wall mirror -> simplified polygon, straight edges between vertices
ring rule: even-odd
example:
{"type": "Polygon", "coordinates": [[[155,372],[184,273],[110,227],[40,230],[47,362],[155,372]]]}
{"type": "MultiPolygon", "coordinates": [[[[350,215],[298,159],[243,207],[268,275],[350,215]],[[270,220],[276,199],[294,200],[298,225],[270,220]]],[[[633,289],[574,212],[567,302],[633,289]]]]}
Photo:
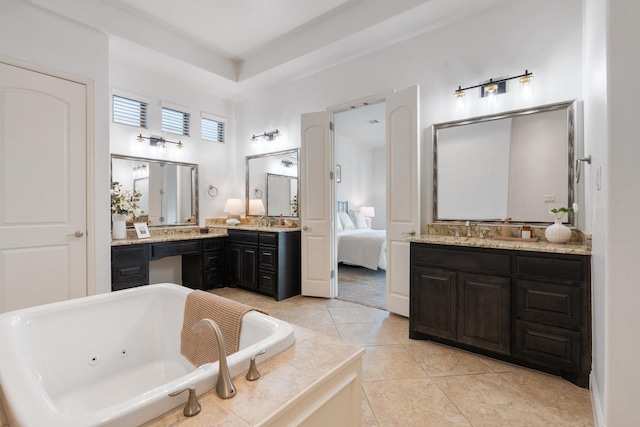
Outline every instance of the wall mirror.
{"type": "MultiPolygon", "coordinates": [[[[574,116],[575,102],[571,101],[493,115],[433,125],[433,183],[434,221],[500,221],[509,216],[515,223],[548,223],[553,221],[553,217],[549,212],[550,208],[571,206],[574,200],[574,116]]],[[[572,211],[563,221],[575,226],[574,215],[572,211]]]]}
{"type": "Polygon", "coordinates": [[[298,187],[299,171],[298,163],[299,155],[299,149],[291,149],[282,151],[250,156],[246,156],[246,198],[245,202],[247,215],[252,216],[268,215],[269,216],[298,217],[299,185],[298,187]]]}
{"type": "Polygon", "coordinates": [[[141,222],[147,222],[151,226],[192,225],[198,223],[198,193],[197,189],[198,175],[198,166],[194,164],[183,163],[161,160],[111,155],[111,182],[119,182],[125,190],[139,190],[142,195],[138,205],[142,211],[141,222]]]}

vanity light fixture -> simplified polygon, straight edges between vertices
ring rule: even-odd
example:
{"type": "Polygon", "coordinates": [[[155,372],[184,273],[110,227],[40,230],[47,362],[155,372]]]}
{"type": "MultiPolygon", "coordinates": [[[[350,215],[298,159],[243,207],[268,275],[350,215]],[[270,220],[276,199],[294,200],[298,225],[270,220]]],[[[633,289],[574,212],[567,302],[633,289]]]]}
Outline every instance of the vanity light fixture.
{"type": "Polygon", "coordinates": [[[483,83],[476,85],[463,88],[460,86],[454,91],[454,95],[459,100],[465,96],[465,91],[476,88],[480,88],[480,96],[483,97],[504,93],[506,92],[506,82],[514,79],[518,79],[522,85],[529,85],[533,80],[533,73],[526,70],[524,74],[495,80],[491,78],[488,82],[483,83]]]}
{"type": "Polygon", "coordinates": [[[264,140],[272,141],[277,137],[281,136],[281,134],[277,128],[273,131],[265,132],[261,135],[256,136],[255,134],[252,135],[251,140],[252,142],[256,142],[261,136],[264,140]]]}
{"type": "Polygon", "coordinates": [[[154,136],[146,137],[141,134],[135,139],[141,143],[145,140],[149,140],[149,145],[156,147],[164,147],[167,143],[171,144],[175,144],[178,149],[182,149],[184,146],[180,141],[176,142],[167,140],[161,137],[154,136]]]}

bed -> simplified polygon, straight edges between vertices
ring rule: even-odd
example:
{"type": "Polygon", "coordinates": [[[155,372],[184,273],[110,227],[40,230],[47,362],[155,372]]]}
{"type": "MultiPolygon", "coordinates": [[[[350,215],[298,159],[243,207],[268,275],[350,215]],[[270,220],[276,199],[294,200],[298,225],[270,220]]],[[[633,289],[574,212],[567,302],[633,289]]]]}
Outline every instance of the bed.
{"type": "Polygon", "coordinates": [[[361,266],[373,270],[381,269],[386,271],[386,230],[374,230],[370,228],[361,214],[349,210],[347,201],[337,201],[336,229],[336,234],[338,259],[338,263],[342,263],[350,265],[361,266]]]}

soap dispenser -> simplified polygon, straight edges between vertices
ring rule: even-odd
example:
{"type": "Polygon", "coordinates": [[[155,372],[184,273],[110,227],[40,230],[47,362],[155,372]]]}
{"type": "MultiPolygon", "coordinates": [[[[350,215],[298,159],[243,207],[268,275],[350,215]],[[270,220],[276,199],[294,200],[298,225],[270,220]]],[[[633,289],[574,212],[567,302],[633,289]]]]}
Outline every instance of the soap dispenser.
{"type": "Polygon", "coordinates": [[[509,221],[511,220],[510,216],[509,218],[505,218],[501,228],[501,237],[512,237],[511,228],[510,224],[509,226],[509,221]]]}

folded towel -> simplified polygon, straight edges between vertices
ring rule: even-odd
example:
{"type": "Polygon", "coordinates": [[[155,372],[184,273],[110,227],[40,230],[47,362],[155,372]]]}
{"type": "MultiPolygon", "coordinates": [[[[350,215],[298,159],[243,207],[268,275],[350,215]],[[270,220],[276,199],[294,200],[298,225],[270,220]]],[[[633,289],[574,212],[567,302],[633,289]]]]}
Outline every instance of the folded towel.
{"type": "Polygon", "coordinates": [[[242,318],[248,311],[255,310],[268,314],[267,312],[204,291],[196,290],[187,295],[185,304],[183,326],[181,332],[181,353],[196,367],[206,363],[218,361],[218,348],[214,333],[210,328],[204,328],[198,333],[192,333],[191,328],[203,318],[208,318],[214,321],[219,327],[223,336],[227,355],[237,352],[242,318]]]}

